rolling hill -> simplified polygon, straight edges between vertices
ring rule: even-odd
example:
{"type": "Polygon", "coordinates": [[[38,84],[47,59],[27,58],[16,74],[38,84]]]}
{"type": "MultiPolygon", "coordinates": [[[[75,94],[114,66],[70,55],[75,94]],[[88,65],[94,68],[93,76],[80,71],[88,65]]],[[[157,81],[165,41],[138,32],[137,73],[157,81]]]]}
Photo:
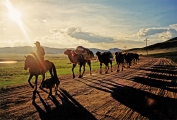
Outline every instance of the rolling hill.
{"type": "Polygon", "coordinates": [[[136,52],[140,54],[147,54],[146,51],[147,50],[148,50],[148,54],[153,54],[162,53],[173,52],[177,51],[177,37],[171,39],[160,43],[155,43],[157,44],[150,45],[146,47],[141,48],[137,48],[126,50],[129,52],[136,52]]]}
{"type": "MultiPolygon", "coordinates": [[[[22,47],[6,47],[0,48],[0,53],[4,53],[2,54],[6,53],[4,54],[10,53],[23,54],[27,54],[32,53],[30,52],[37,50],[35,49],[37,48],[28,46],[24,46],[22,47]]],[[[56,48],[44,47],[46,54],[63,54],[66,49],[75,49],[73,48],[56,48]]],[[[117,51],[120,51],[120,49],[116,48],[111,48],[107,50],[94,48],[89,48],[94,54],[98,51],[104,52],[105,51],[109,51],[113,53],[117,51]]]]}
{"type": "Polygon", "coordinates": [[[139,54],[146,55],[154,57],[163,57],[168,58],[176,62],[177,62],[177,37],[176,37],[174,38],[173,38],[164,42],[158,43],[151,45],[148,46],[143,48],[136,48],[127,50],[127,52],[135,52],[139,54]],[[148,55],[147,53],[148,50],[148,55]]]}

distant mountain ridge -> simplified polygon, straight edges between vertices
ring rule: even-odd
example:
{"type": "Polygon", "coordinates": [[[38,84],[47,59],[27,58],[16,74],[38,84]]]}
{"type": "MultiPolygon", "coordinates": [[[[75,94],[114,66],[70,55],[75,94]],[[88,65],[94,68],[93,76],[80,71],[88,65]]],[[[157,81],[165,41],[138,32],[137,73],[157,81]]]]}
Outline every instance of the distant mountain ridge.
{"type": "MultiPolygon", "coordinates": [[[[10,53],[23,54],[27,54],[32,53],[30,52],[37,50],[35,49],[37,48],[28,46],[24,46],[22,47],[4,47],[0,48],[0,53],[10,53]]],[[[44,47],[46,55],[47,54],[63,54],[66,49],[75,49],[73,48],[56,48],[44,47]]],[[[89,48],[94,54],[98,51],[102,52],[106,51],[110,51],[112,53],[120,51],[122,49],[114,48],[113,48],[106,50],[94,48],[89,48]]]]}
{"type": "Polygon", "coordinates": [[[139,48],[135,48],[127,50],[129,52],[137,52],[141,53],[143,51],[149,50],[147,51],[157,53],[170,52],[177,51],[177,37],[173,37],[175,38],[172,38],[166,41],[162,42],[147,46],[148,47],[139,48]]]}

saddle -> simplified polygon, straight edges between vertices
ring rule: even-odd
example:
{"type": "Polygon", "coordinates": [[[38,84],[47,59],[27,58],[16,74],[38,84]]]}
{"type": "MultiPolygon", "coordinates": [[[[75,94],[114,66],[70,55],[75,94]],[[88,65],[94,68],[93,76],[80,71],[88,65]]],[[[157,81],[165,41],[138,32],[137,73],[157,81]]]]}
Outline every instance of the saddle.
{"type": "Polygon", "coordinates": [[[46,72],[45,59],[44,61],[42,60],[38,57],[37,56],[36,54],[32,52],[33,53],[31,53],[36,61],[38,69],[39,69],[39,73],[42,74],[45,70],[46,72]]]}
{"type": "Polygon", "coordinates": [[[89,48],[85,48],[82,46],[78,46],[75,51],[77,54],[82,54],[83,55],[85,60],[87,60],[93,58],[94,56],[93,52],[88,49],[89,48]]]}

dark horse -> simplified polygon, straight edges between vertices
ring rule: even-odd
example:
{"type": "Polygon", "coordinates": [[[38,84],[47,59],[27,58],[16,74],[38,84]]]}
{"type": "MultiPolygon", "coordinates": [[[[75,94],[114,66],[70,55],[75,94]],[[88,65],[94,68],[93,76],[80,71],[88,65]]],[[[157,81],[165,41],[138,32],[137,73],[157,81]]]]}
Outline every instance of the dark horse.
{"type": "MultiPolygon", "coordinates": [[[[42,85],[43,80],[44,82],[45,77],[45,73],[48,71],[49,71],[52,78],[56,77],[57,76],[56,69],[54,63],[51,62],[47,60],[44,61],[44,70],[41,71],[39,67],[39,60],[38,62],[34,55],[30,54],[29,55],[24,57],[26,58],[25,61],[24,68],[26,71],[29,67],[29,71],[30,75],[28,81],[28,82],[32,88],[34,88],[33,96],[33,100],[35,99],[35,95],[37,91],[37,85],[38,75],[42,75],[42,81],[41,83],[42,85]],[[34,75],[35,77],[35,88],[30,81],[34,75]]],[[[40,84],[40,88],[41,86],[40,84]]]]}
{"type": "Polygon", "coordinates": [[[66,49],[68,50],[64,51],[64,53],[66,56],[67,54],[70,61],[73,65],[72,69],[73,77],[74,78],[75,78],[74,69],[78,63],[80,65],[79,70],[79,77],[77,78],[82,78],[85,71],[86,62],[89,66],[90,70],[90,76],[91,74],[91,60],[89,59],[84,59],[84,56],[82,54],[78,54],[73,50],[66,49]],[[83,72],[81,75],[81,69],[83,65],[83,72]]]}
{"type": "Polygon", "coordinates": [[[112,71],[112,61],[113,57],[112,53],[108,51],[109,52],[104,52],[102,53],[98,51],[97,50],[96,54],[98,57],[98,59],[100,63],[100,74],[102,74],[102,63],[106,64],[105,65],[105,74],[107,74],[109,69],[109,62],[111,66],[111,73],[112,71]]]}
{"type": "Polygon", "coordinates": [[[121,69],[123,72],[124,62],[124,54],[123,56],[122,52],[115,52],[115,56],[117,65],[117,72],[120,71],[119,65],[120,66],[121,64],[122,69],[121,69]]]}

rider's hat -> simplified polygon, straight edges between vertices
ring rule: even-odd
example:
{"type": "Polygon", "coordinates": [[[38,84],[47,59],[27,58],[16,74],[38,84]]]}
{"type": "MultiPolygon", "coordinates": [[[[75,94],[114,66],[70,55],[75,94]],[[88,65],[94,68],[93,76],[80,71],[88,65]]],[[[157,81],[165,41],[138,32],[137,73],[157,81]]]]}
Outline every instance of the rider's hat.
{"type": "Polygon", "coordinates": [[[41,42],[37,41],[33,44],[37,44],[40,45],[40,43],[41,42]]]}

